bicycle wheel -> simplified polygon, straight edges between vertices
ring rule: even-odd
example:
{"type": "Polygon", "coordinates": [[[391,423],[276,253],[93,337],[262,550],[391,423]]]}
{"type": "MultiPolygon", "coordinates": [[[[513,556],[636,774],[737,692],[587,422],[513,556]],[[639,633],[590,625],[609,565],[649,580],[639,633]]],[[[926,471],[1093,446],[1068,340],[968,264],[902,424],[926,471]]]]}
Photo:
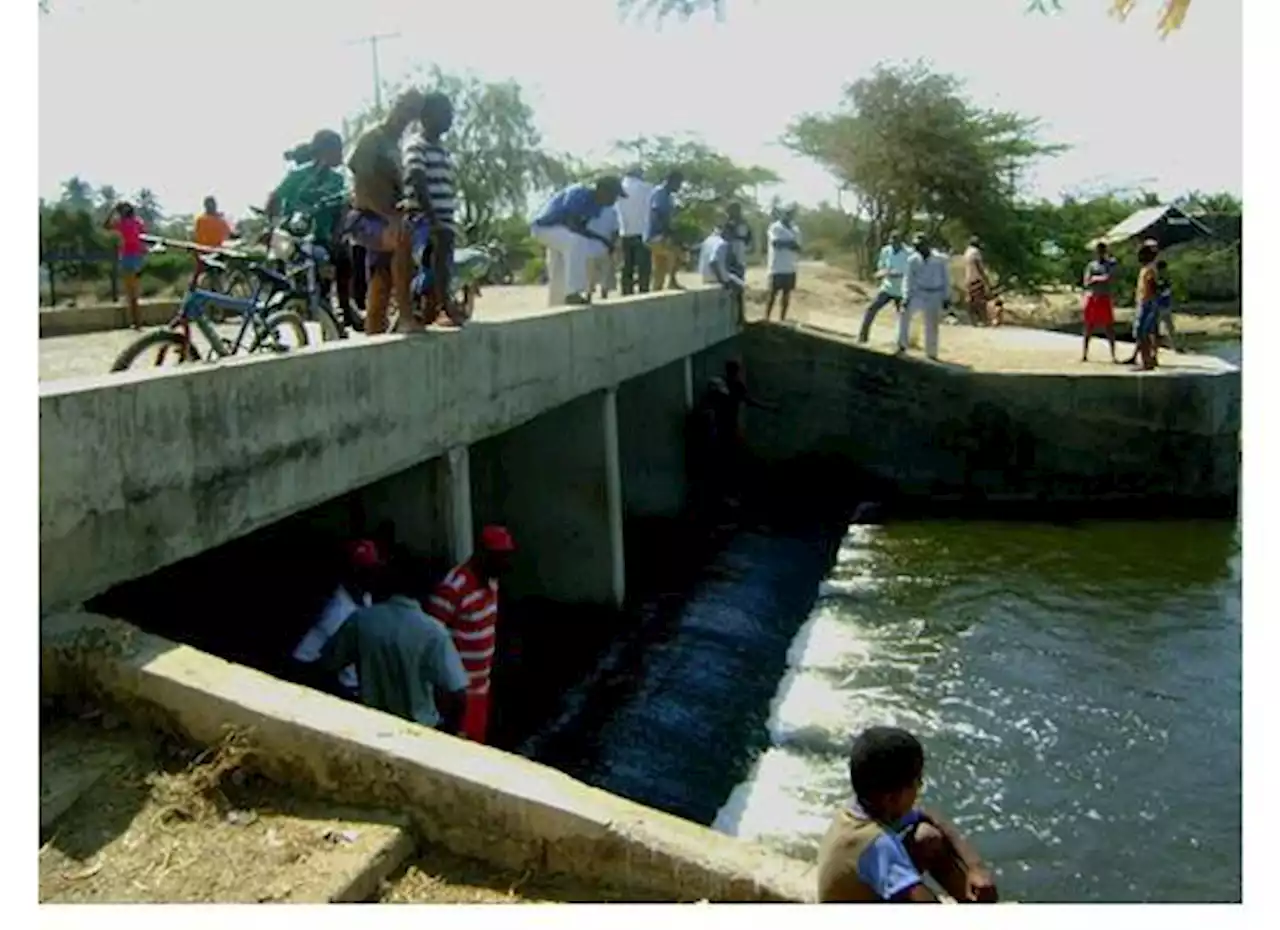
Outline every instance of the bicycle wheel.
{"type": "Polygon", "coordinates": [[[316,324],[319,328],[322,342],[326,342],[344,339],[348,336],[346,330],[340,322],[327,298],[320,297],[317,303],[316,309],[313,313],[306,299],[301,296],[290,296],[282,306],[282,312],[291,312],[308,322],[316,324]]]}
{"type": "Polygon", "coordinates": [[[270,314],[265,319],[265,327],[256,334],[249,351],[253,352],[261,350],[276,352],[285,352],[306,347],[309,343],[309,339],[303,318],[294,311],[281,309],[270,314]]]}
{"type": "Polygon", "coordinates": [[[200,360],[200,353],[191,342],[180,333],[170,330],[157,330],[143,336],[124,349],[113,363],[110,372],[115,373],[125,371],[150,351],[155,350],[153,366],[158,367],[169,361],[179,364],[186,362],[196,362],[200,360]]]}

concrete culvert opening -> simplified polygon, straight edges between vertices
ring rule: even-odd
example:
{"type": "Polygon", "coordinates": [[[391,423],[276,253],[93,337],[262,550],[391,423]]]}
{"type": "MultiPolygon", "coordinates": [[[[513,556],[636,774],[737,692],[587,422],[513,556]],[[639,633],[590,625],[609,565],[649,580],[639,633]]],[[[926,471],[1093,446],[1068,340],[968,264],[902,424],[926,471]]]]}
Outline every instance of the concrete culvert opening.
{"type": "MultiPolygon", "coordinates": [[[[394,522],[365,514],[357,500],[343,499],[314,508],[229,543],[115,587],[85,605],[91,611],[129,621],[144,630],[297,684],[318,687],[305,666],[292,659],[292,652],[317,619],[343,577],[346,547],[351,539],[372,538],[415,567],[419,582],[409,594],[424,602],[451,566],[450,559],[425,553],[400,539],[394,522]]],[[[510,750],[528,738],[543,722],[557,716],[559,698],[587,673],[621,622],[619,614],[597,608],[553,603],[539,598],[514,599],[504,596],[494,667],[494,701],[489,730],[489,744],[510,750]]]]}

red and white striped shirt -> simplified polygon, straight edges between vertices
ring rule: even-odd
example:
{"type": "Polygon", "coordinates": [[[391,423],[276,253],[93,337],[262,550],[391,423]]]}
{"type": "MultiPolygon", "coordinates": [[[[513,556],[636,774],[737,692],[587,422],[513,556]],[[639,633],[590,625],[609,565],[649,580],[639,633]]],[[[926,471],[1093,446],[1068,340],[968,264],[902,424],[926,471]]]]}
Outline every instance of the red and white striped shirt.
{"type": "Polygon", "coordinates": [[[480,582],[469,561],[454,568],[437,586],[425,607],[427,612],[450,630],[457,651],[470,680],[468,693],[476,695],[487,694],[490,687],[490,676],[496,648],[496,627],[498,616],[498,585],[495,579],[485,585],[480,582]]]}

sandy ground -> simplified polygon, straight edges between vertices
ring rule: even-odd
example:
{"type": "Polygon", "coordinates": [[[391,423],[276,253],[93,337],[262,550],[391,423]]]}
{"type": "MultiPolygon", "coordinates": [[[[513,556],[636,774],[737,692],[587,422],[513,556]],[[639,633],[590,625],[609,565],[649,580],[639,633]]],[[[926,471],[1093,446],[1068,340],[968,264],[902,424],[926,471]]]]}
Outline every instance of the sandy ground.
{"type": "Polygon", "coordinates": [[[251,754],[235,741],[202,752],[150,732],[136,731],[108,713],[62,708],[41,716],[41,844],[39,854],[39,901],[48,903],[239,902],[323,902],[345,885],[381,850],[393,846],[410,854],[369,886],[370,899],[391,903],[498,903],[634,901],[617,890],[567,877],[517,873],[419,844],[414,852],[404,845],[403,817],[308,800],[253,774],[251,754]]]}
{"type": "MultiPolygon", "coordinates": [[[[319,902],[346,885],[377,851],[404,837],[399,816],[366,812],[305,799],[252,774],[242,751],[234,743],[205,753],[127,727],[109,715],[61,716],[41,720],[41,844],[39,854],[39,900],[50,903],[167,902],[319,902]]],[[[609,890],[511,873],[436,850],[419,848],[406,865],[396,867],[387,881],[369,887],[375,900],[424,903],[514,903],[526,900],[614,900],[609,890]]]]}
{"type": "MultiPolygon", "coordinates": [[[[943,327],[941,355],[943,362],[983,370],[1080,372],[1077,337],[1069,339],[1035,331],[1067,327],[1079,319],[1078,296],[1062,292],[1031,301],[1010,297],[1005,314],[1010,327],[999,329],[975,329],[966,325],[943,327]]],[[[872,296],[872,288],[841,269],[818,262],[802,262],[790,319],[844,335],[856,335],[862,312],[872,296]]],[[[39,376],[42,381],[105,375],[114,359],[138,334],[123,330],[43,339],[39,343],[39,376]]],[[[487,288],[477,302],[475,320],[479,323],[492,323],[547,312],[545,287],[515,285],[487,288]]],[[[1180,314],[1175,318],[1180,333],[1195,337],[1231,337],[1241,335],[1241,317],[1180,314]]],[[[748,320],[763,319],[766,276],[762,268],[749,270],[748,320]]],[[[879,314],[871,340],[873,347],[890,348],[898,321],[890,307],[879,314]]],[[[1104,343],[1097,343],[1091,353],[1094,358],[1085,371],[1111,372],[1104,343]]],[[[1128,329],[1132,310],[1118,310],[1118,329],[1128,329]]],[[[1164,353],[1170,370],[1185,367],[1182,357],[1164,353]]],[[[223,326],[224,336],[235,336],[236,326],[223,326]]],[[[683,281],[693,285],[696,275],[685,271],[683,281]]],[[[311,338],[318,343],[320,331],[312,326],[311,338]]]]}

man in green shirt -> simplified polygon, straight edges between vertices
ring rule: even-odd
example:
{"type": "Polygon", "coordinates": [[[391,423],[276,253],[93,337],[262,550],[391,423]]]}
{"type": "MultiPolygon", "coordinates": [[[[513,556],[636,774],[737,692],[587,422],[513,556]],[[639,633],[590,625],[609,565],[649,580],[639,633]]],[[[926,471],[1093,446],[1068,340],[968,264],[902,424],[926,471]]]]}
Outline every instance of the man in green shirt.
{"type": "Polygon", "coordinates": [[[384,574],[373,586],[376,604],[355,611],[323,648],[319,661],[321,669],[333,674],[353,663],[357,666],[360,701],[368,707],[456,735],[466,706],[466,691],[469,679],[446,627],[424,613],[417,601],[402,592],[413,589],[414,580],[408,575],[404,560],[393,561],[384,574]]]}
{"type": "Polygon", "coordinates": [[[311,143],[291,153],[300,164],[289,173],[268,199],[267,212],[271,217],[288,216],[296,211],[306,213],[313,216],[315,241],[327,248],[332,249],[346,197],[346,181],[337,169],[342,164],[343,144],[339,134],[330,130],[322,130],[316,133],[311,143]]]}

